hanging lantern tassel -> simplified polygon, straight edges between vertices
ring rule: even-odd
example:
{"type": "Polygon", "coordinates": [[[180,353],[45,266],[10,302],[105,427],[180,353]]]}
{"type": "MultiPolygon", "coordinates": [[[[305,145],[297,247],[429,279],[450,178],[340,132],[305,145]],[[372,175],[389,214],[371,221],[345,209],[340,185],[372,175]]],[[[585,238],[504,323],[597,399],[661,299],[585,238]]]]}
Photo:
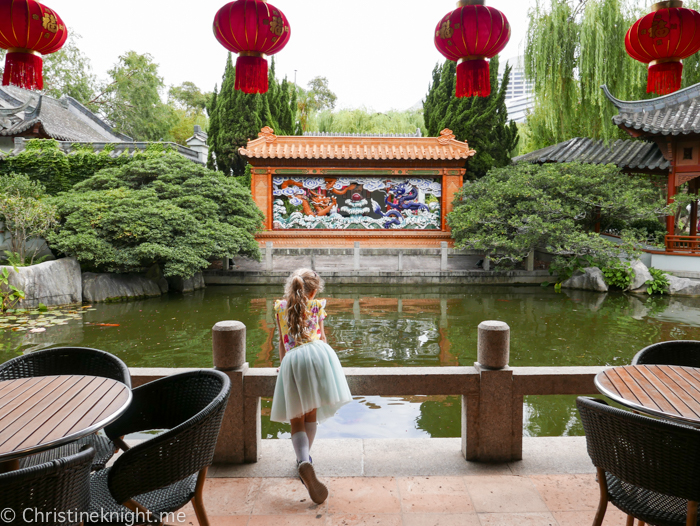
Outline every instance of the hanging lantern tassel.
{"type": "Polygon", "coordinates": [[[235,89],[250,94],[266,93],[268,90],[268,62],[261,56],[246,56],[242,55],[238,57],[236,64],[235,89]]]}
{"type": "Polygon", "coordinates": [[[5,67],[3,75],[2,85],[12,85],[31,90],[43,90],[43,61],[41,56],[32,52],[16,51],[9,51],[6,56],[5,67]]]}
{"type": "Polygon", "coordinates": [[[471,59],[459,61],[457,68],[456,97],[470,97],[474,96],[481,97],[487,97],[491,94],[490,77],[490,71],[489,62],[484,59],[471,59]]]}
{"type": "Polygon", "coordinates": [[[679,90],[681,87],[683,64],[679,61],[658,62],[654,61],[650,63],[648,70],[648,76],[647,93],[655,93],[661,95],[669,94],[679,90]]]}

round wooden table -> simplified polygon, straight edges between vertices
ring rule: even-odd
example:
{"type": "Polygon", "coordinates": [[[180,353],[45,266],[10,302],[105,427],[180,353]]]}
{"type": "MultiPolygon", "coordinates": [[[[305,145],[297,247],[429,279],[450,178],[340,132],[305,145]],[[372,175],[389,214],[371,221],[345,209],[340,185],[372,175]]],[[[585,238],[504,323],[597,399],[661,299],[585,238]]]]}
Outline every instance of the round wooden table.
{"type": "Polygon", "coordinates": [[[700,369],[688,367],[665,365],[637,365],[633,366],[614,367],[598,374],[595,379],[595,385],[602,394],[623,405],[638,411],[667,419],[678,421],[700,427],[700,369]]]}
{"type": "Polygon", "coordinates": [[[51,376],[27,378],[0,382],[0,471],[17,468],[19,458],[37,453],[78,439],[93,433],[117,419],[127,408],[132,398],[131,390],[123,383],[110,379],[99,377],[76,375],[72,376],[51,376]]]}

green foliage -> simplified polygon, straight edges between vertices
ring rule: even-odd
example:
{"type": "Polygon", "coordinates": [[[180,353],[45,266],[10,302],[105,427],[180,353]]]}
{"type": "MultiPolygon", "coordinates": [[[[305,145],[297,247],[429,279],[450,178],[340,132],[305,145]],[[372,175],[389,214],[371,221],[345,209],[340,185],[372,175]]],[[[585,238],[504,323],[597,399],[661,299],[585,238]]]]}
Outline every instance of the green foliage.
{"type": "MultiPolygon", "coordinates": [[[[624,42],[626,32],[636,20],[648,12],[648,6],[633,0],[587,0],[583,2],[572,2],[568,0],[538,0],[530,10],[525,53],[526,76],[534,82],[535,106],[527,121],[530,134],[527,141],[526,152],[577,137],[611,140],[630,137],[611,122],[612,116],[617,114],[617,110],[606,98],[599,86],[606,84],[614,96],[623,100],[648,99],[657,95],[646,93],[647,66],[633,59],[626,53],[624,42]]],[[[683,87],[697,83],[700,79],[700,58],[697,54],[684,61],[683,87]]],[[[685,7],[695,8],[698,1],[685,2],[685,7]]]]}
{"type": "Polygon", "coordinates": [[[84,269],[106,272],[125,272],[138,271],[158,263],[166,275],[187,278],[209,266],[208,259],[228,257],[243,254],[259,258],[259,250],[253,234],[262,226],[262,214],[253,201],[249,190],[237,180],[207,169],[175,154],[167,154],[158,157],[142,158],[120,167],[104,169],[91,178],[75,186],[71,191],[51,199],[58,208],[61,219],[61,229],[47,238],[51,248],[61,253],[77,257],[84,269]]]}
{"type": "Polygon", "coordinates": [[[36,257],[29,261],[23,259],[20,253],[8,251],[4,251],[6,263],[14,267],[24,267],[42,263],[48,260],[49,256],[47,255],[36,258],[36,257]]]}
{"type": "MultiPolygon", "coordinates": [[[[520,261],[534,248],[543,248],[554,254],[569,257],[593,256],[599,260],[616,256],[620,249],[593,232],[597,220],[604,223],[612,218],[628,222],[640,219],[650,219],[662,214],[665,209],[652,184],[645,178],[635,178],[624,175],[614,166],[593,166],[574,163],[537,165],[522,164],[492,170],[483,178],[465,185],[455,198],[454,211],[447,218],[458,248],[469,248],[489,253],[495,262],[520,261]]],[[[624,247],[625,250],[634,251],[634,247],[624,247]]]]}
{"type": "Polygon", "coordinates": [[[474,180],[484,176],[491,168],[508,166],[511,162],[511,155],[518,145],[518,127],[513,121],[508,122],[507,110],[505,104],[505,96],[510,77],[511,66],[507,65],[501,84],[497,78],[499,66],[498,56],[490,62],[492,94],[488,97],[479,97],[459,98],[455,97],[456,62],[446,61],[442,66],[437,65],[433,72],[433,81],[424,103],[425,125],[429,136],[436,136],[445,128],[452,130],[458,140],[467,141],[472,148],[476,150],[476,155],[466,163],[467,172],[465,178],[474,180]]]}
{"type": "Polygon", "coordinates": [[[43,57],[44,94],[58,99],[64,95],[71,96],[79,102],[91,109],[95,109],[92,102],[98,88],[97,80],[92,71],[92,67],[89,58],[79,50],[77,43],[81,36],[69,30],[69,37],[61,50],[43,57]]]}
{"type": "MultiPolygon", "coordinates": [[[[25,293],[21,290],[9,283],[9,278],[10,274],[8,268],[4,267],[0,271],[0,312],[5,313],[8,309],[13,309],[16,304],[25,298],[25,293]]],[[[13,271],[17,272],[16,266],[13,271]]]]}
{"type": "Polygon", "coordinates": [[[614,260],[601,268],[606,284],[610,287],[614,287],[623,290],[627,290],[632,282],[633,276],[633,271],[629,262],[623,262],[618,260],[614,260]]]}
{"type": "Polygon", "coordinates": [[[114,125],[116,131],[127,135],[138,141],[159,141],[168,137],[168,132],[175,122],[174,110],[160,99],[164,85],[163,79],[158,74],[158,66],[149,54],[140,54],[130,51],[120,56],[118,62],[108,72],[111,81],[93,101],[108,121],[114,125]]]}
{"type": "Polygon", "coordinates": [[[12,174],[0,177],[0,218],[4,223],[4,228],[10,237],[10,251],[7,251],[9,261],[14,266],[28,266],[36,263],[36,256],[42,246],[36,244],[33,250],[28,247],[30,240],[45,237],[57,226],[56,208],[42,199],[45,195],[42,186],[32,181],[26,174],[12,174]]]}
{"type": "Polygon", "coordinates": [[[667,294],[669,290],[670,284],[667,273],[661,270],[651,267],[650,266],[649,271],[653,279],[646,282],[647,292],[650,295],[658,294],[659,295],[667,294]]]}
{"type": "Polygon", "coordinates": [[[342,110],[335,112],[328,110],[312,115],[308,123],[308,128],[318,132],[333,133],[380,134],[415,134],[417,129],[421,129],[424,136],[427,132],[424,125],[423,114],[422,110],[399,112],[393,110],[383,113],[376,113],[366,108],[359,108],[350,110],[342,110]]]}
{"type": "Polygon", "coordinates": [[[170,88],[168,95],[168,103],[173,108],[174,122],[168,133],[170,139],[179,144],[186,146],[186,140],[192,136],[195,125],[199,125],[206,132],[208,125],[208,119],[206,113],[207,106],[213,95],[212,93],[202,93],[200,89],[192,82],[184,82],[179,86],[174,86],[170,88]]]}

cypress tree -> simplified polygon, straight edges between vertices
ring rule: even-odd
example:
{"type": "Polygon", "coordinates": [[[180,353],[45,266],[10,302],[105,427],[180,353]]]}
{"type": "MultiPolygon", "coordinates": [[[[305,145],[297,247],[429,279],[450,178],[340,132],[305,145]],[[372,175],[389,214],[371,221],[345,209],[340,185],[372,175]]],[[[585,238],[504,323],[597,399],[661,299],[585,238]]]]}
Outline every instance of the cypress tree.
{"type": "Polygon", "coordinates": [[[518,144],[518,133],[516,124],[512,121],[508,122],[505,95],[509,81],[511,68],[507,66],[502,81],[498,82],[499,61],[497,56],[491,62],[491,80],[492,92],[489,97],[479,97],[459,98],[455,97],[456,63],[452,61],[446,61],[442,67],[436,67],[433,73],[433,82],[425,101],[426,125],[430,136],[436,136],[445,128],[452,130],[458,140],[466,141],[478,153],[466,163],[466,178],[475,179],[483,177],[490,168],[508,166],[511,161],[511,153],[518,144]]]}
{"type": "Polygon", "coordinates": [[[207,164],[207,168],[213,170],[217,170],[215,154],[213,145],[217,144],[219,131],[219,118],[217,110],[216,112],[218,94],[217,90],[217,86],[215,86],[211,100],[207,107],[207,112],[209,116],[208,137],[207,141],[210,146],[208,153],[207,164]]]}
{"type": "Polygon", "coordinates": [[[285,76],[280,86],[279,106],[280,110],[278,123],[280,128],[279,134],[290,135],[294,135],[294,121],[291,104],[290,95],[290,86],[285,76]]]}

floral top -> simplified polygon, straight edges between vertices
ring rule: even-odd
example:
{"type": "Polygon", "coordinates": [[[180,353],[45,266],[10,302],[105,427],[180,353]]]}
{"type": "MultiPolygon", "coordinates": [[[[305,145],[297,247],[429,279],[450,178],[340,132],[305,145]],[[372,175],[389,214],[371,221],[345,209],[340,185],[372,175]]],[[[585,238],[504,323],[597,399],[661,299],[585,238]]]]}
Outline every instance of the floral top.
{"type": "MultiPolygon", "coordinates": [[[[322,334],[321,327],[321,322],[328,316],[325,310],[326,300],[318,300],[314,299],[307,303],[307,323],[311,330],[310,335],[310,341],[316,341],[321,339],[322,334]]],[[[274,305],[274,309],[281,331],[286,352],[290,351],[298,345],[296,343],[289,334],[289,329],[285,313],[287,306],[287,300],[277,300],[274,305]]]]}

